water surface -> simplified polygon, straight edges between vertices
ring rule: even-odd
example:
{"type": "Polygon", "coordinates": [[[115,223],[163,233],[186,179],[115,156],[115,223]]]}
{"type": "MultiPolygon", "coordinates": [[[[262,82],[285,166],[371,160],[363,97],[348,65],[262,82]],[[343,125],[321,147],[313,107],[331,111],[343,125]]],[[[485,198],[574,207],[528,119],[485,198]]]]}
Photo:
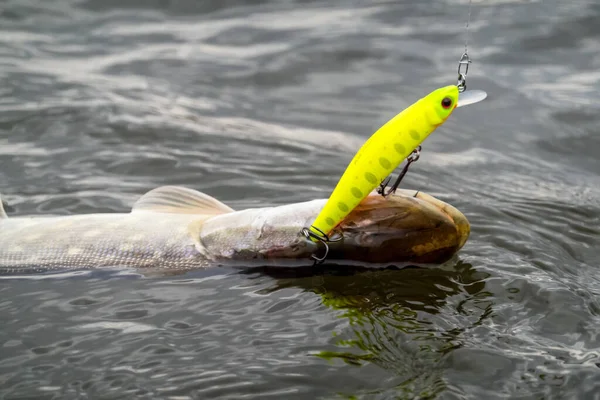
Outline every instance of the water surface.
{"type": "MultiPolygon", "coordinates": [[[[600,391],[598,240],[600,233],[599,174],[600,6],[594,1],[474,1],[468,50],[473,59],[467,85],[490,93],[486,102],[457,110],[449,121],[425,142],[423,155],[404,181],[404,187],[423,190],[457,206],[472,222],[472,237],[456,259],[436,269],[408,269],[361,272],[325,270],[311,274],[213,269],[179,276],[147,277],[115,272],[77,273],[42,279],[13,279],[0,281],[0,397],[9,399],[130,398],[306,399],[485,398],[593,398],[600,391]]],[[[357,1],[7,0],[0,3],[0,187],[12,215],[125,212],[142,193],[163,184],[182,185],[209,193],[237,209],[327,197],[357,148],[385,121],[429,91],[455,82],[457,62],[464,47],[468,1],[357,1]]]]}

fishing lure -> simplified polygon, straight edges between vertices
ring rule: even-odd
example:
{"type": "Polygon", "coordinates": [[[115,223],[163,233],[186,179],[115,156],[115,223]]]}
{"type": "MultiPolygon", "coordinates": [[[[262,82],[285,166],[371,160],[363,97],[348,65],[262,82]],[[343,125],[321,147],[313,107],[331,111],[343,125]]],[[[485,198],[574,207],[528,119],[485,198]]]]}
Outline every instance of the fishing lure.
{"type": "Polygon", "coordinates": [[[324,207],[309,229],[312,235],[304,234],[308,237],[329,239],[327,235],[374,189],[384,181],[408,155],[412,153],[435,129],[446,121],[456,107],[480,101],[487,96],[484,91],[471,91],[460,93],[461,100],[459,105],[459,88],[455,85],[450,85],[436,90],[416,102],[393,118],[375,132],[359,150],[348,166],[324,207]]]}

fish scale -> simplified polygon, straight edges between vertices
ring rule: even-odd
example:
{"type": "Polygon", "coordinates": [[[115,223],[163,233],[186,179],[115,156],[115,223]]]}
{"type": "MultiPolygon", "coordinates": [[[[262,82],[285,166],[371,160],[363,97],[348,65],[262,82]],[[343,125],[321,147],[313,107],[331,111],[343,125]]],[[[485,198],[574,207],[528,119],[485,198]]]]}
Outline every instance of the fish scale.
{"type": "Polygon", "coordinates": [[[39,267],[44,269],[97,267],[108,266],[146,267],[159,264],[168,268],[183,268],[195,266],[205,258],[196,250],[196,243],[187,230],[189,223],[198,219],[198,216],[182,214],[133,214],[94,214],[82,216],[67,216],[34,218],[8,218],[0,221],[0,268],[7,268],[13,266],[26,267],[39,267]]]}

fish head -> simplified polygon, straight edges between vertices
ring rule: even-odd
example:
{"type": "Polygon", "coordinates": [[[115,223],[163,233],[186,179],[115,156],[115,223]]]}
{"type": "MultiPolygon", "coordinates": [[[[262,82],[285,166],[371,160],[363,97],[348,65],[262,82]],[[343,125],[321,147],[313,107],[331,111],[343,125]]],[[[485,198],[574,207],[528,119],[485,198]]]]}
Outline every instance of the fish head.
{"type": "Polygon", "coordinates": [[[330,258],[371,263],[388,263],[393,264],[399,262],[420,263],[424,264],[446,262],[463,247],[470,235],[470,225],[466,217],[456,208],[426,193],[407,190],[399,190],[395,193],[386,197],[373,193],[368,196],[334,229],[343,235],[343,241],[330,243],[330,258]]]}
{"type": "MultiPolygon", "coordinates": [[[[369,266],[377,264],[394,265],[442,263],[451,258],[465,243],[469,235],[470,227],[466,217],[454,207],[422,192],[398,190],[393,194],[384,197],[374,192],[367,196],[332,232],[326,263],[347,265],[356,264],[369,266]],[[334,241],[340,233],[342,240],[334,241]]],[[[311,256],[324,256],[323,245],[316,240],[310,240],[303,234],[304,228],[309,227],[325,204],[325,199],[281,206],[243,210],[215,216],[199,223],[193,233],[207,258],[223,265],[264,266],[304,266],[313,264],[311,256]]]]}

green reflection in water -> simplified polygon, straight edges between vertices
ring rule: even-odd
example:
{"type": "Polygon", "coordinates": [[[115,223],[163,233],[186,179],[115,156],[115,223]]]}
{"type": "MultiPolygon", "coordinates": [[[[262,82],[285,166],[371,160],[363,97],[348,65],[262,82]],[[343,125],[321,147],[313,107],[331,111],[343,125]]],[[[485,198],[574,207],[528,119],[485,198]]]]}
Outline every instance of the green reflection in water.
{"type": "MultiPolygon", "coordinates": [[[[492,305],[489,292],[484,291],[486,274],[475,270],[470,264],[460,262],[453,266],[442,268],[407,268],[400,270],[349,271],[341,270],[320,270],[317,275],[313,269],[308,276],[284,277],[284,273],[298,275],[297,271],[291,272],[273,271],[267,273],[278,279],[277,283],[267,291],[297,287],[321,296],[323,304],[338,312],[338,316],[348,322],[342,329],[333,332],[331,349],[319,351],[316,355],[331,362],[340,361],[352,366],[363,367],[374,364],[395,374],[394,387],[382,389],[386,392],[392,389],[395,396],[406,397],[432,398],[447,388],[443,376],[443,362],[446,354],[462,346],[466,331],[474,328],[490,315],[492,305]]],[[[357,393],[339,393],[342,398],[352,398],[357,393]]],[[[360,396],[379,393],[375,392],[361,392],[360,396]]]]}

